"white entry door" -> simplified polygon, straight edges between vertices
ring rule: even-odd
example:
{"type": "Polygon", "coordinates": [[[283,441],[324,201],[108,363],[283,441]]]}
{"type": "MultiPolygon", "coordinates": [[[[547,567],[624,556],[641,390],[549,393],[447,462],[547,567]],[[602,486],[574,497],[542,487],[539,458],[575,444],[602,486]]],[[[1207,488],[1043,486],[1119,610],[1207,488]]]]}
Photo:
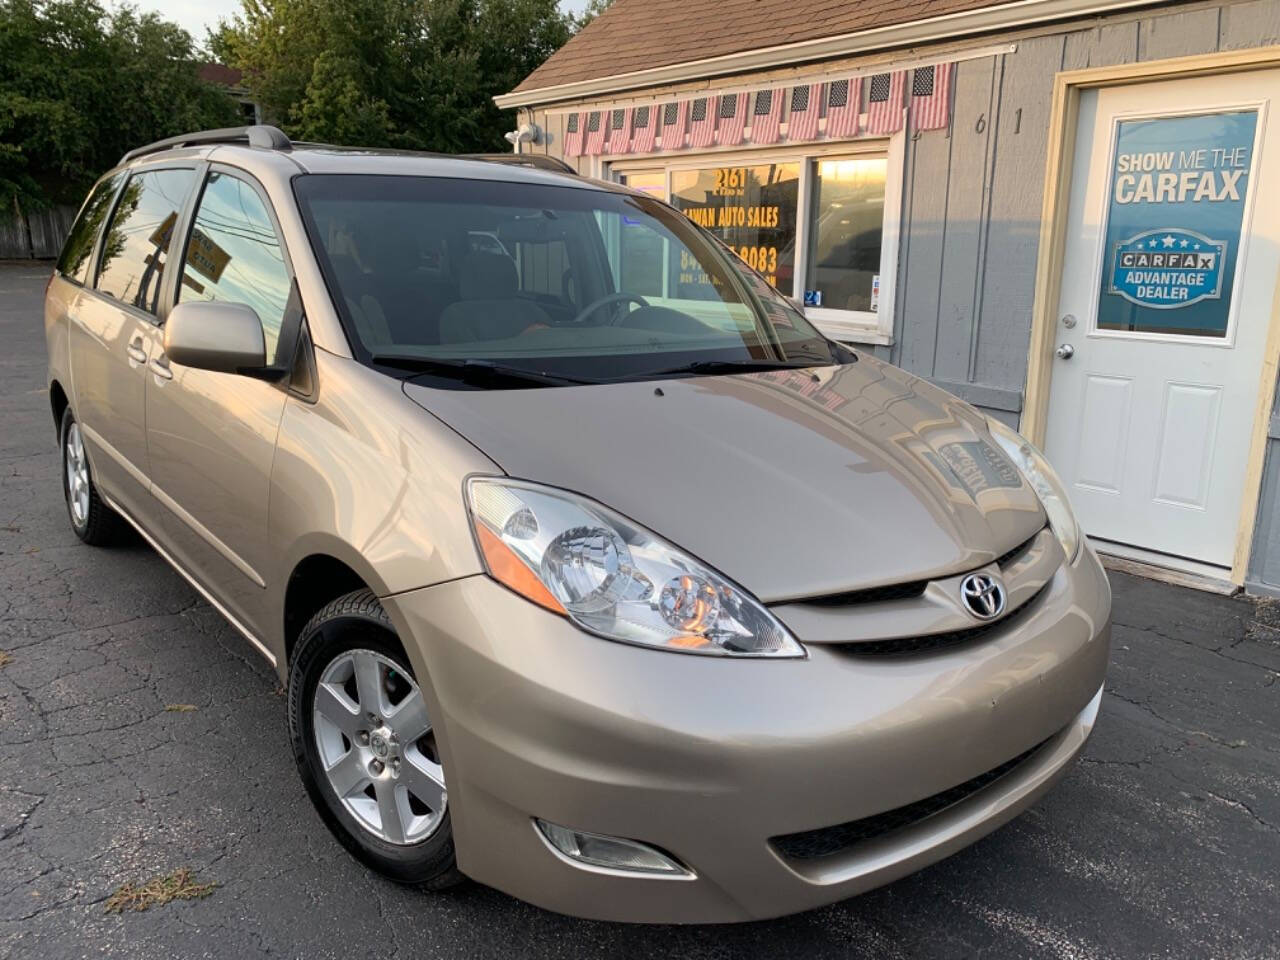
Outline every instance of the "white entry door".
{"type": "Polygon", "coordinates": [[[1085,531],[1095,538],[1223,568],[1232,567],[1262,368],[1280,259],[1280,73],[1272,70],[1083,91],[1081,95],[1045,445],[1047,455],[1062,476],[1085,531]]]}

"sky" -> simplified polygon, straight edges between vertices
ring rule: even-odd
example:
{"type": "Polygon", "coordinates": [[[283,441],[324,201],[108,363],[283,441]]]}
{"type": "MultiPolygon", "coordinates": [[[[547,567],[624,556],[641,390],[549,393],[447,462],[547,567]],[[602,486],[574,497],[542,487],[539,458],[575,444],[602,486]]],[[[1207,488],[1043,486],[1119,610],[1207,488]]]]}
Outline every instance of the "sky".
{"type": "MultiPolygon", "coordinates": [[[[184,27],[199,44],[204,42],[208,28],[214,26],[221,19],[229,17],[240,9],[239,0],[133,0],[141,10],[152,10],[184,27]]],[[[585,6],[587,0],[561,0],[561,8],[577,13],[585,6]]]]}

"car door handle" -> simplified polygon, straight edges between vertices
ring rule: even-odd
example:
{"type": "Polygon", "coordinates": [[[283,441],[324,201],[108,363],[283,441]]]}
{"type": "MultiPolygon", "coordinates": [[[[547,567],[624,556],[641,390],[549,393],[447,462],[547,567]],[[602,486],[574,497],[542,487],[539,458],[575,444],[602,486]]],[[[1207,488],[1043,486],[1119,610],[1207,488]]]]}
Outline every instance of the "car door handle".
{"type": "Polygon", "coordinates": [[[132,342],[127,346],[126,351],[131,360],[139,364],[145,364],[147,360],[147,353],[140,338],[132,342]]]}
{"type": "Polygon", "coordinates": [[[166,380],[171,380],[174,376],[166,356],[161,355],[153,359],[150,364],[152,371],[156,376],[166,380]]]}

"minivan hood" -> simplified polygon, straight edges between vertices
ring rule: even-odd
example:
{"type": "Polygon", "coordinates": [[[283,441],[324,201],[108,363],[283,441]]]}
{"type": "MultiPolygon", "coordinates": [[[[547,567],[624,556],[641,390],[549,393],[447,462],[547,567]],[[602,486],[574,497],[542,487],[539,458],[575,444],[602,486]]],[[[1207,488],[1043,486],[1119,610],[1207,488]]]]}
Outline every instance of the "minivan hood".
{"type": "Polygon", "coordinates": [[[609,506],[691,553],[770,603],[949,575],[984,565],[1037,533],[1047,522],[1037,496],[990,438],[980,415],[961,401],[898,369],[864,356],[850,365],[723,376],[534,389],[447,390],[405,382],[406,395],[465,437],[511,476],[576,491],[609,506]]]}

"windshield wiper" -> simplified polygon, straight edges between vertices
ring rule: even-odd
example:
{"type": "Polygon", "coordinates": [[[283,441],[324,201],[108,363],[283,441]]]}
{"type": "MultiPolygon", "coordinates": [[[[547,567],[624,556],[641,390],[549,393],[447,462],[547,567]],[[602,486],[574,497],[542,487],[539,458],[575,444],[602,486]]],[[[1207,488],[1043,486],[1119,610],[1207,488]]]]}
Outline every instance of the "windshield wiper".
{"type": "Polygon", "coordinates": [[[789,369],[803,369],[818,366],[830,366],[830,362],[805,361],[796,363],[779,360],[745,359],[747,360],[708,360],[696,361],[676,367],[645,371],[629,376],[625,379],[635,379],[671,376],[682,374],[722,374],[745,373],[789,369]]]}
{"type": "Polygon", "coordinates": [[[496,363],[488,360],[469,358],[446,358],[409,355],[377,354],[370,357],[371,363],[422,373],[438,373],[472,382],[512,381],[557,386],[598,382],[496,363]]]}

